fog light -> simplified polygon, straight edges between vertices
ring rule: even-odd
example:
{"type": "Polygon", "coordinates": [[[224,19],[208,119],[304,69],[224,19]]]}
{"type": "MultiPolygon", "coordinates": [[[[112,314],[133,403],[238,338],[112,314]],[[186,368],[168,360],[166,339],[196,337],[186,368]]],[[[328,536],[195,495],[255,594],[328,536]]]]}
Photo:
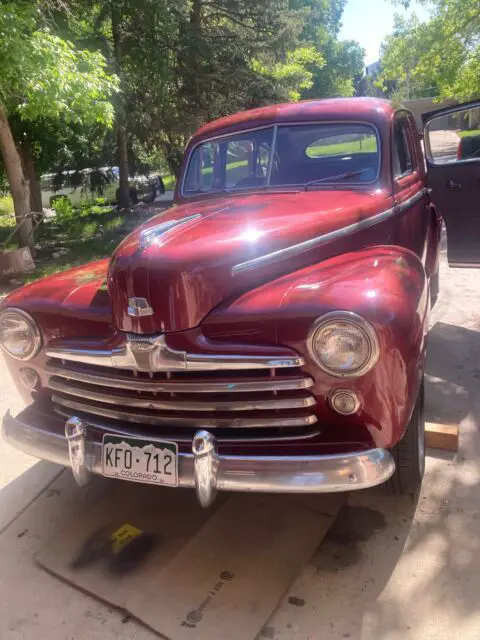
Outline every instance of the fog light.
{"type": "Polygon", "coordinates": [[[344,415],[351,415],[357,412],[360,406],[360,401],[357,395],[352,391],[344,389],[338,389],[333,392],[330,398],[330,402],[333,409],[338,413],[344,415]]]}
{"type": "Polygon", "coordinates": [[[26,389],[31,390],[36,390],[40,385],[40,378],[37,372],[30,368],[22,368],[19,372],[19,377],[22,383],[26,389]]]}

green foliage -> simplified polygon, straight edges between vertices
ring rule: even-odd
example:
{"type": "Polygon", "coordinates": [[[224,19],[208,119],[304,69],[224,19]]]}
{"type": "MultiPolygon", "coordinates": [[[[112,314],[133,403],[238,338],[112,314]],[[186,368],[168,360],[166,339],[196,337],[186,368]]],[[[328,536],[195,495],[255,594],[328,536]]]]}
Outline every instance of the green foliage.
{"type": "Polygon", "coordinates": [[[253,61],[253,68],[256,67],[259,72],[272,77],[277,84],[278,88],[283,90],[289,100],[296,101],[302,97],[302,91],[312,88],[314,81],[314,74],[325,65],[325,61],[323,57],[313,45],[303,47],[299,47],[287,53],[285,62],[279,62],[275,64],[270,68],[261,66],[257,61],[253,61]]]}
{"type": "Polygon", "coordinates": [[[414,17],[407,21],[397,17],[393,33],[384,41],[382,59],[382,71],[379,78],[379,84],[384,90],[389,88],[389,93],[400,98],[410,98],[432,96],[442,98],[455,98],[459,100],[468,100],[480,95],[480,5],[478,0],[432,0],[429,4],[432,11],[431,19],[423,23],[414,17]]]}
{"type": "Polygon", "coordinates": [[[66,169],[78,170],[116,165],[116,132],[107,130],[116,111],[126,113],[130,174],[156,172],[163,174],[166,189],[173,187],[186,142],[194,130],[204,122],[228,114],[274,102],[353,94],[355,78],[362,70],[363,53],[356,43],[337,41],[345,0],[176,0],[78,0],[16,0],[0,4],[0,32],[7,34],[0,56],[0,98],[8,108],[10,124],[18,145],[28,144],[38,175],[51,172],[61,176],[66,169]],[[112,23],[114,16],[118,22],[118,41],[114,41],[112,23]]]}
{"type": "MultiPolygon", "coordinates": [[[[11,195],[7,195],[0,197],[0,216],[10,215],[13,216],[14,214],[13,201],[11,195]]],[[[1,225],[1,220],[0,223],[1,225]]]]}
{"type": "MultiPolygon", "coordinates": [[[[173,6],[168,0],[117,0],[116,5],[120,21],[122,70],[122,86],[129,131],[135,143],[131,145],[137,156],[152,157],[160,152],[172,171],[177,173],[185,143],[195,129],[206,121],[241,110],[257,107],[270,103],[304,98],[354,94],[354,77],[363,69],[363,52],[356,44],[337,42],[345,0],[191,0],[181,0],[173,6]]],[[[110,17],[107,4],[98,1],[96,17],[99,42],[108,42],[111,34],[110,17]]],[[[87,2],[77,1],[78,6],[93,6],[87,2]]]]}
{"type": "Polygon", "coordinates": [[[54,203],[54,207],[56,215],[59,219],[66,218],[71,218],[74,212],[73,207],[69,198],[63,196],[55,199],[54,203]]]}
{"type": "Polygon", "coordinates": [[[0,32],[2,36],[2,46],[0,50],[0,100],[10,112],[17,112],[23,120],[33,120],[40,117],[57,118],[89,125],[99,122],[111,126],[113,119],[113,109],[110,99],[118,84],[116,77],[107,72],[105,58],[97,51],[79,50],[70,42],[52,33],[44,23],[35,3],[21,0],[16,2],[5,2],[0,5],[0,32]]]}

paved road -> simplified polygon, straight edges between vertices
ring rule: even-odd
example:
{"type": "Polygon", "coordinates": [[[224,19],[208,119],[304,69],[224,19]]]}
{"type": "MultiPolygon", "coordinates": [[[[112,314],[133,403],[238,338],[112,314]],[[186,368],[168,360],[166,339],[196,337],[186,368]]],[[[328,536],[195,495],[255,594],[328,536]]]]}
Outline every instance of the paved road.
{"type": "MultiPolygon", "coordinates": [[[[480,438],[478,432],[480,421],[480,296],[477,271],[442,269],[442,293],[432,320],[427,376],[427,419],[434,421],[459,421],[462,429],[458,455],[438,454],[428,459],[426,476],[419,500],[388,498],[375,491],[352,495],[337,522],[278,607],[260,637],[280,640],[393,640],[408,638],[416,640],[477,640],[480,636],[480,608],[477,601],[480,590],[480,438]],[[288,596],[295,596],[295,605],[289,603],[288,596]]],[[[0,563],[0,640],[72,640],[110,640],[135,637],[139,640],[152,640],[158,637],[131,620],[126,622],[119,613],[55,579],[35,565],[33,555],[67,520],[80,503],[93,503],[106,484],[99,478],[87,492],[75,488],[70,476],[51,464],[37,462],[0,444],[0,477],[3,488],[0,492],[0,563]]],[[[5,383],[0,390],[0,413],[6,409],[13,391],[5,383]]]]}

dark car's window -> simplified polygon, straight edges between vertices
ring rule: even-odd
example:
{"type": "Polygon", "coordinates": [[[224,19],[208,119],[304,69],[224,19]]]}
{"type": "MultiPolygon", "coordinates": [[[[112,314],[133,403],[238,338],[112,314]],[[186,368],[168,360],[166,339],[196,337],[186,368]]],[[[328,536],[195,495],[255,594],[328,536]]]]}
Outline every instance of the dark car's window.
{"type": "Polygon", "coordinates": [[[380,158],[376,130],[368,124],[346,123],[324,123],[303,125],[279,125],[275,132],[273,127],[227,136],[198,145],[192,153],[183,185],[184,195],[218,191],[235,191],[248,188],[288,186],[323,185],[330,183],[351,184],[374,182],[378,178],[380,158]]]}
{"type": "Polygon", "coordinates": [[[394,177],[399,177],[410,172],[412,169],[412,161],[408,143],[407,122],[403,117],[402,119],[398,119],[394,122],[393,137],[393,171],[394,177]]]}

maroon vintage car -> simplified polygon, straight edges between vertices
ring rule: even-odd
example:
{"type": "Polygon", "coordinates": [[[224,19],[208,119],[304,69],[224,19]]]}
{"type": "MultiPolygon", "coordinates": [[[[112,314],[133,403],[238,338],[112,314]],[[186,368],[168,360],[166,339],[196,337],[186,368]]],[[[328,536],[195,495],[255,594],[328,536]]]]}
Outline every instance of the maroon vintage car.
{"type": "Polygon", "coordinates": [[[40,280],[15,292],[1,303],[0,338],[7,365],[28,406],[17,416],[6,414],[2,432],[7,441],[30,454],[72,467],[77,482],[84,483],[91,472],[131,481],[195,488],[203,506],[211,503],[217,489],[274,492],[331,492],[364,488],[386,482],[395,492],[413,491],[421,482],[424,465],[423,375],[431,298],[437,297],[441,217],[433,202],[440,203],[456,258],[475,261],[468,249],[469,224],[450,196],[450,190],[461,188],[461,171],[478,172],[479,165],[444,151],[436,127],[438,163],[427,139],[430,191],[420,137],[411,113],[382,100],[362,98],[326,100],[271,106],[227,117],[202,127],[188,144],[173,207],[128,235],[111,257],[40,280]]]}

